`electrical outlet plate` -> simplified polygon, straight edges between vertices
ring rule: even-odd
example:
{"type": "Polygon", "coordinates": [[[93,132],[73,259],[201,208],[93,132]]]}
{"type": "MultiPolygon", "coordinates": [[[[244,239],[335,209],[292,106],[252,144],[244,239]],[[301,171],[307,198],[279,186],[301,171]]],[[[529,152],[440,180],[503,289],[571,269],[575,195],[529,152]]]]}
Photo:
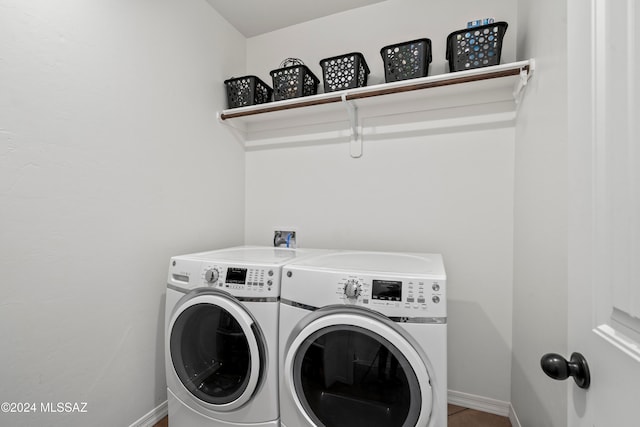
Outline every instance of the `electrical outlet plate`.
{"type": "Polygon", "coordinates": [[[278,247],[282,247],[297,248],[298,246],[299,236],[296,227],[273,227],[273,246],[278,247]]]}

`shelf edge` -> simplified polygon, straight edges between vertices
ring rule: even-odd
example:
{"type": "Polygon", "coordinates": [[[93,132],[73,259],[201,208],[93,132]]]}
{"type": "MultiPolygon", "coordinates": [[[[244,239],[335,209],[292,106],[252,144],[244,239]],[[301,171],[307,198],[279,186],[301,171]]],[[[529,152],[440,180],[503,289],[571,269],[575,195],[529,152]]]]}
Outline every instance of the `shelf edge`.
{"type": "Polygon", "coordinates": [[[531,60],[451,73],[442,74],[415,79],[382,84],[366,87],[321,94],[311,96],[244,107],[224,110],[218,113],[220,121],[266,113],[346,101],[432,88],[513,76],[518,75],[523,71],[530,73],[531,68],[531,60]]]}

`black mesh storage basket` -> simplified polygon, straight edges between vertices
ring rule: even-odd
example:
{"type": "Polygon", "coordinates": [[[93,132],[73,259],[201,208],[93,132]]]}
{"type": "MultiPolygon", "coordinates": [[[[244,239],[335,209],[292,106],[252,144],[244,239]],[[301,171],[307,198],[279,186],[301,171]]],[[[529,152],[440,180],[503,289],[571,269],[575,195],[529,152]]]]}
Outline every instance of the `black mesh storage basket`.
{"type": "Polygon", "coordinates": [[[450,34],[447,38],[447,44],[446,57],[449,62],[449,69],[451,72],[472,69],[500,64],[501,51],[503,38],[508,26],[507,22],[497,22],[495,23],[457,31],[450,34]]]}
{"type": "Polygon", "coordinates": [[[323,70],[324,92],[330,92],[366,86],[367,82],[367,78],[370,71],[366,62],[362,54],[358,52],[351,53],[324,59],[319,62],[323,70]]]}
{"type": "Polygon", "coordinates": [[[271,71],[274,93],[274,101],[282,100],[312,95],[317,94],[319,79],[310,71],[308,67],[303,64],[298,60],[284,60],[283,65],[294,63],[294,65],[287,66],[271,71]]]}
{"type": "Polygon", "coordinates": [[[271,101],[272,89],[258,77],[249,75],[242,77],[229,79],[224,82],[227,89],[228,108],[234,108],[265,103],[271,101]]]}
{"type": "Polygon", "coordinates": [[[423,77],[427,76],[429,65],[432,61],[431,44],[431,40],[425,38],[391,45],[383,47],[380,52],[384,63],[385,75],[385,81],[390,82],[423,77]]]}

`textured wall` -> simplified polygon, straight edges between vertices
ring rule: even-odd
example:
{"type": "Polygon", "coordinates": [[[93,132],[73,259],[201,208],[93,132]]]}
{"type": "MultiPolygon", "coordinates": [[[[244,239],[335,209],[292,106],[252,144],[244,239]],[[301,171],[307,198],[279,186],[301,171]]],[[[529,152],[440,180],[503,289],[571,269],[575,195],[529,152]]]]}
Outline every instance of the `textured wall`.
{"type": "Polygon", "coordinates": [[[2,272],[0,307],[0,401],[36,402],[38,414],[0,414],[0,425],[123,426],[131,424],[166,399],[163,347],[164,294],[169,256],[179,253],[243,243],[244,153],[228,132],[215,126],[215,112],[224,105],[223,79],[244,66],[245,40],[202,0],[62,1],[0,0],[0,268],[2,272]],[[87,402],[86,414],[42,414],[39,404],[51,402],[87,402]]]}
{"type": "Polygon", "coordinates": [[[566,388],[564,384],[552,381],[543,374],[539,367],[540,356],[549,352],[567,353],[567,308],[568,192],[567,61],[566,0],[529,1],[521,0],[519,4],[518,37],[518,54],[521,59],[532,57],[536,58],[536,69],[522,104],[516,130],[514,262],[514,304],[512,380],[512,404],[523,426],[550,427],[566,427],[566,388]]]}

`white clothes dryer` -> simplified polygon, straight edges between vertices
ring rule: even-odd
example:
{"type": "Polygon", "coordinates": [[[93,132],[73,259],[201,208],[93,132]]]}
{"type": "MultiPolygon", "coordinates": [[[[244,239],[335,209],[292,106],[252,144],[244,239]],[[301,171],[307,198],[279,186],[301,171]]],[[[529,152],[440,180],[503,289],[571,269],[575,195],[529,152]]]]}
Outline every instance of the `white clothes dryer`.
{"type": "Polygon", "coordinates": [[[284,264],[296,259],[310,251],[267,247],[237,247],[220,250],[173,257],[170,262],[166,299],[165,346],[169,425],[183,427],[226,426],[279,427],[278,386],[278,324],[281,269],[284,264]]]}
{"type": "Polygon", "coordinates": [[[281,426],[286,427],[442,427],[447,425],[447,337],[446,276],[441,255],[341,251],[292,262],[284,267],[281,291],[280,326],[280,392],[281,426]]]}

